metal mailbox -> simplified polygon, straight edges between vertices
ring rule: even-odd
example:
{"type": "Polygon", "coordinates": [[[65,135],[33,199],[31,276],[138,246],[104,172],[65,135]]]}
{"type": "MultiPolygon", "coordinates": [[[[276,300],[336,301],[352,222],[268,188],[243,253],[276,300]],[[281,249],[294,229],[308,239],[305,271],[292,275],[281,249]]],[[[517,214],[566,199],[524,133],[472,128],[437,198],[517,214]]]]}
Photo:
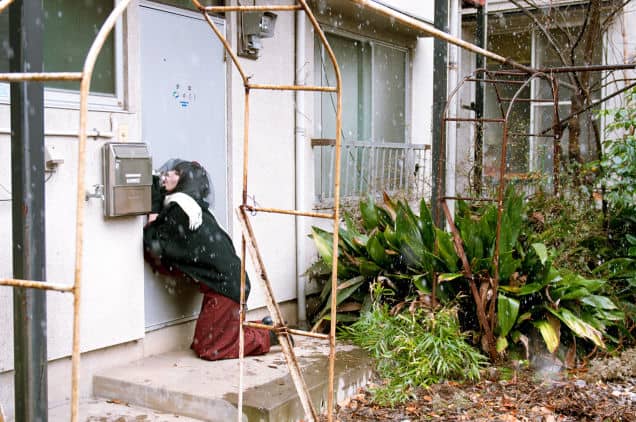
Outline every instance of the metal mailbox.
{"type": "Polygon", "coordinates": [[[104,216],[109,217],[143,214],[150,212],[151,206],[152,164],[148,146],[144,143],[106,143],[103,148],[104,192],[104,216]]]}

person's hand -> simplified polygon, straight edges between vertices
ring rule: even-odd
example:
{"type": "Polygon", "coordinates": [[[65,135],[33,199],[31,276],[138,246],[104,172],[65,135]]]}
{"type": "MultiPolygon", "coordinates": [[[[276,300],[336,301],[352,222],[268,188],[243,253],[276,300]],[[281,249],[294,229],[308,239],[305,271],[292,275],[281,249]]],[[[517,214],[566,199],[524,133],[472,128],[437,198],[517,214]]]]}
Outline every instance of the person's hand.
{"type": "Polygon", "coordinates": [[[149,224],[153,222],[157,219],[158,213],[152,213],[148,214],[148,219],[147,224],[149,224]]]}
{"type": "Polygon", "coordinates": [[[151,189],[151,215],[154,213],[158,213],[162,210],[165,193],[161,185],[161,181],[159,176],[153,174],[153,181],[151,189]]]}

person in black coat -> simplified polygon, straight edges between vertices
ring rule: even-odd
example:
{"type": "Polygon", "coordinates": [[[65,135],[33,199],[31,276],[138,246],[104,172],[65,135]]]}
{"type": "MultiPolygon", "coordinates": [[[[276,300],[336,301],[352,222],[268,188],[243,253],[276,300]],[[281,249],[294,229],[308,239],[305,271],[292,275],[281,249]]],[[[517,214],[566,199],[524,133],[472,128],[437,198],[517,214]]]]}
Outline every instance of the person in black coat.
{"type": "MultiPolygon", "coordinates": [[[[194,338],[191,348],[203,359],[214,360],[238,357],[239,331],[240,320],[239,315],[241,264],[229,235],[220,227],[215,218],[208,209],[209,205],[206,201],[210,188],[207,172],[199,163],[177,160],[173,169],[166,172],[161,179],[155,176],[152,198],[152,212],[144,229],[144,257],[156,271],[173,276],[178,279],[197,282],[204,296],[201,311],[196,324],[194,338]]],[[[245,356],[268,353],[272,338],[267,331],[244,326],[245,340],[245,356]]],[[[250,282],[246,275],[245,300],[249,296],[250,282]]]]}

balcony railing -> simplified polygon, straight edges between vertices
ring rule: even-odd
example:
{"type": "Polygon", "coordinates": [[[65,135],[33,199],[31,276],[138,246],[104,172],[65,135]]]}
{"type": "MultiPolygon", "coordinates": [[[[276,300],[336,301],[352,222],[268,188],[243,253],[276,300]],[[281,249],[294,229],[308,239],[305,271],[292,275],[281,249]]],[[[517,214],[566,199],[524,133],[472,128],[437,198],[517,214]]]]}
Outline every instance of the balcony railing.
{"type": "MultiPolygon", "coordinates": [[[[345,200],[353,200],[370,194],[377,195],[385,191],[390,194],[400,194],[409,199],[419,198],[430,193],[430,170],[431,166],[430,145],[420,144],[386,143],[364,142],[356,141],[343,143],[341,151],[341,197],[345,200]]],[[[333,189],[334,141],[330,139],[312,139],[312,146],[315,152],[316,178],[315,191],[317,204],[328,205],[333,201],[333,189]]]]}

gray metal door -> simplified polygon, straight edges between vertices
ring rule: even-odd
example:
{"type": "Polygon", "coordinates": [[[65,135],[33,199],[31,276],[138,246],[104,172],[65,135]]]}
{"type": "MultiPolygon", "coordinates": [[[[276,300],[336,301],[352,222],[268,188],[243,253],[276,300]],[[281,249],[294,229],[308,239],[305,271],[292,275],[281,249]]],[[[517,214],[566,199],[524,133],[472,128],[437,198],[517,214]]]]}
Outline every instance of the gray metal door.
{"type": "MultiPolygon", "coordinates": [[[[140,31],[142,114],[142,140],[150,145],[154,169],[170,158],[179,158],[198,161],[208,170],[214,190],[214,204],[211,208],[220,224],[227,228],[227,148],[225,138],[225,76],[224,49],[204,19],[196,13],[167,6],[144,2],[139,9],[141,26],[140,31]]],[[[201,299],[196,286],[184,285],[153,273],[146,264],[145,279],[145,319],[147,331],[191,318],[198,314],[201,299]]],[[[224,32],[224,20],[217,20],[217,26],[224,32]]]]}

